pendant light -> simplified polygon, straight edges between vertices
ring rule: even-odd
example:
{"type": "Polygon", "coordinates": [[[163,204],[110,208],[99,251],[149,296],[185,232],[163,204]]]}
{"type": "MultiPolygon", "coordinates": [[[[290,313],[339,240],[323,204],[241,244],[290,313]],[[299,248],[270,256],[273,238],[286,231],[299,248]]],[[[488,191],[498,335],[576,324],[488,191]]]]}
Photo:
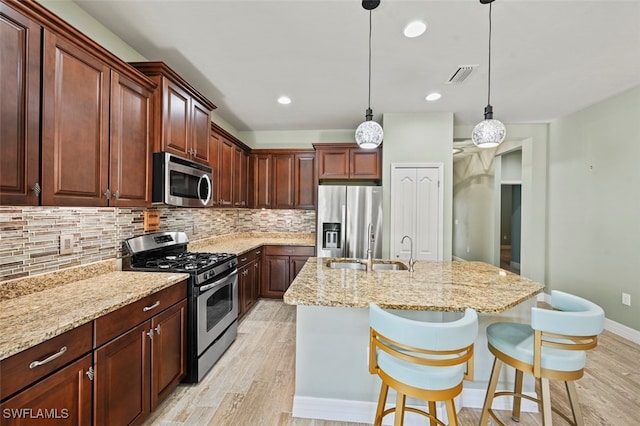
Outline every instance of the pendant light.
{"type": "Polygon", "coordinates": [[[498,146],[505,139],[506,133],[506,129],[503,123],[493,118],[493,110],[490,101],[491,58],[491,15],[492,7],[491,3],[495,0],[480,0],[480,4],[489,4],[489,56],[488,63],[488,98],[487,105],[484,110],[484,120],[477,124],[473,130],[472,135],[473,144],[481,148],[489,148],[498,146]]]}
{"type": "Polygon", "coordinates": [[[383,129],[377,122],[373,121],[373,117],[372,110],[370,106],[371,92],[371,32],[372,24],[371,11],[380,5],[380,0],[363,0],[362,5],[364,9],[369,11],[369,75],[368,98],[368,107],[365,116],[366,120],[359,125],[356,130],[355,135],[356,142],[361,148],[370,149],[375,149],[380,145],[383,139],[383,129]]]}

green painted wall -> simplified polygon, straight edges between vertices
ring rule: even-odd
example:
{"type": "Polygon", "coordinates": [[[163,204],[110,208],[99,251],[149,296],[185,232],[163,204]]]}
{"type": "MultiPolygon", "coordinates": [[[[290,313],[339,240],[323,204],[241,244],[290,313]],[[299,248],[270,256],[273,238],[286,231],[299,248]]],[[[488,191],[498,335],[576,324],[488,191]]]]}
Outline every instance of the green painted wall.
{"type": "Polygon", "coordinates": [[[640,150],[640,85],[616,96],[556,121],[550,125],[548,203],[548,244],[547,273],[549,287],[574,293],[590,299],[605,309],[606,317],[636,330],[640,330],[640,150]],[[631,306],[622,306],[621,301],[622,291],[631,294],[631,306]]]}

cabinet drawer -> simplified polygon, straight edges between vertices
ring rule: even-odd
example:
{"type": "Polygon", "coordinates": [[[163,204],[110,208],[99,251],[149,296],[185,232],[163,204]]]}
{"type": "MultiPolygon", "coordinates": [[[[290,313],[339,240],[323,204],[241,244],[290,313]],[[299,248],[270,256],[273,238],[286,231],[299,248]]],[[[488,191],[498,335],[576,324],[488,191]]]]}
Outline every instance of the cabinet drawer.
{"type": "Polygon", "coordinates": [[[187,297],[187,290],[186,281],[181,282],[121,308],[95,320],[95,346],[96,348],[128,330],[187,297]]]}
{"type": "Polygon", "coordinates": [[[244,253],[238,255],[238,268],[241,268],[246,265],[253,262],[260,257],[264,247],[260,247],[255,249],[252,249],[244,253]]]}
{"type": "Polygon", "coordinates": [[[315,256],[315,247],[309,246],[266,246],[264,251],[266,255],[279,255],[292,256],[290,255],[299,256],[315,256]]]}
{"type": "Polygon", "coordinates": [[[91,351],[93,328],[90,322],[12,356],[0,362],[0,399],[3,399],[80,357],[87,352],[91,351]],[[39,360],[39,364],[31,364],[39,360]]]}

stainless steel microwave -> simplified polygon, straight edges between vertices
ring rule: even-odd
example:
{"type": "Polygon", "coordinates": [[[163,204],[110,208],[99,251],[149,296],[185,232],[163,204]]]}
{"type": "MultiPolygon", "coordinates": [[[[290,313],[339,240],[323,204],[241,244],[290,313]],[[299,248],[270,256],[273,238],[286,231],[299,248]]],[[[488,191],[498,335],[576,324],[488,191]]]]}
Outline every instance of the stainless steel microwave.
{"type": "Polygon", "coordinates": [[[153,153],[153,177],[152,202],[161,202],[165,204],[186,207],[207,207],[213,205],[213,172],[212,168],[166,152],[153,153]]]}

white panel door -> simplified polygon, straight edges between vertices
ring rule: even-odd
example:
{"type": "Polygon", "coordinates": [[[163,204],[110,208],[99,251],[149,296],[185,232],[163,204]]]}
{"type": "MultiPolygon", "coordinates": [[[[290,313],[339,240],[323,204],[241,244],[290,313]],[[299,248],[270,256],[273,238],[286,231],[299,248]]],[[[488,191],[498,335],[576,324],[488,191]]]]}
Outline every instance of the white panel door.
{"type": "Polygon", "coordinates": [[[442,198],[440,182],[442,171],[442,165],[413,165],[393,164],[391,178],[391,237],[390,252],[392,258],[403,259],[410,259],[411,245],[408,239],[401,243],[403,236],[408,235],[413,241],[413,249],[414,259],[421,260],[442,260],[441,238],[442,208],[442,198]]]}

